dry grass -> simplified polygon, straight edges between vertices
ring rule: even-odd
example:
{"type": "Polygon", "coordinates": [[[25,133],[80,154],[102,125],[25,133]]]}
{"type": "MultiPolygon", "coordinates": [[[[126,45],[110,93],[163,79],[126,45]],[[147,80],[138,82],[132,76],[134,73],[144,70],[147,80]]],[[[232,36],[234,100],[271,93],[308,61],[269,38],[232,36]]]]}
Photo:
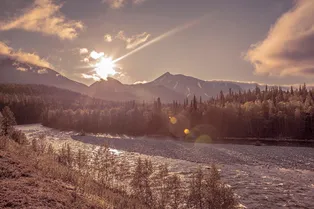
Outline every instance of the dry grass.
{"type": "Polygon", "coordinates": [[[104,187],[88,175],[84,175],[80,172],[67,166],[60,164],[57,160],[57,155],[48,151],[49,146],[45,146],[45,150],[41,150],[42,146],[38,146],[36,151],[34,151],[34,142],[30,146],[20,145],[12,140],[0,136],[0,208],[93,208],[146,208],[137,201],[120,191],[115,191],[104,187]]]}

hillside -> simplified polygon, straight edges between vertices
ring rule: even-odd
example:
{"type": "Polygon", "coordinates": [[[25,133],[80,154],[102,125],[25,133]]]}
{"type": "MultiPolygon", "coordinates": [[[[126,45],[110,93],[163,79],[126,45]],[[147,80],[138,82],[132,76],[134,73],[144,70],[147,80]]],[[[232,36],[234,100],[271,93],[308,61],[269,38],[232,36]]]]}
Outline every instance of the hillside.
{"type": "Polygon", "coordinates": [[[169,103],[175,101],[173,100],[179,101],[183,101],[185,97],[184,95],[174,91],[162,85],[140,84],[134,84],[130,85],[126,84],[123,84],[117,80],[109,77],[107,80],[103,80],[95,83],[90,86],[88,90],[88,95],[99,98],[116,101],[129,101],[133,100],[141,102],[146,101],[150,102],[151,101],[157,100],[158,97],[164,101],[169,103]]]}
{"type": "Polygon", "coordinates": [[[221,91],[225,93],[229,92],[230,89],[235,92],[242,90],[240,86],[234,83],[227,82],[221,81],[206,81],[189,76],[187,76],[180,74],[175,75],[168,72],[158,78],[147,84],[150,85],[161,85],[166,87],[178,93],[183,95],[188,98],[193,98],[194,94],[197,98],[201,97],[205,99],[209,99],[218,95],[221,91]]]}
{"type": "Polygon", "coordinates": [[[66,208],[100,208],[100,207],[88,200],[82,195],[76,193],[74,187],[61,181],[46,177],[40,171],[36,169],[31,161],[19,156],[15,153],[4,151],[0,149],[0,208],[53,208],[57,209],[66,208]]]}
{"type": "Polygon", "coordinates": [[[88,87],[86,85],[73,81],[60,74],[52,69],[40,67],[33,65],[16,61],[17,60],[7,58],[5,59],[0,59],[0,72],[1,76],[0,79],[0,83],[28,84],[40,84],[49,86],[53,86],[70,90],[84,93],[88,87]]]}

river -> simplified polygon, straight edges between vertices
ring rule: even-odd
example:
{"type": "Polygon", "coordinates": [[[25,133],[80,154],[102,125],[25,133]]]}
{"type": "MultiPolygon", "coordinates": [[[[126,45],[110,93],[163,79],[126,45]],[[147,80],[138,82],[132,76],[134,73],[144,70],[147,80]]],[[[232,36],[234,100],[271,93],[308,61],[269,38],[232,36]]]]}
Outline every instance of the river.
{"type": "Polygon", "coordinates": [[[145,137],[133,137],[123,136],[117,137],[104,134],[80,136],[75,132],[66,132],[44,127],[38,124],[30,125],[17,126],[17,128],[23,131],[29,139],[45,134],[45,139],[50,141],[55,146],[60,146],[65,143],[70,143],[73,147],[82,149],[93,152],[94,147],[107,143],[118,159],[130,161],[130,164],[134,164],[139,156],[149,158],[156,165],[165,163],[168,164],[170,172],[174,172],[184,176],[200,166],[210,166],[213,162],[217,165],[221,174],[223,181],[231,186],[238,197],[243,207],[250,208],[314,208],[314,148],[298,147],[268,146],[241,145],[223,144],[203,144],[178,141],[174,141],[168,138],[160,139],[145,137]]]}

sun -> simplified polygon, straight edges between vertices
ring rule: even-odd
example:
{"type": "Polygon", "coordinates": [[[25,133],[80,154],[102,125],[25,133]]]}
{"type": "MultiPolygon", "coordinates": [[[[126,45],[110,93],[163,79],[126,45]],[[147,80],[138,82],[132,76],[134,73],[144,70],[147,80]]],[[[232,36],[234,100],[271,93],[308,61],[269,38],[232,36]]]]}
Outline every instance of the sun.
{"type": "Polygon", "coordinates": [[[111,57],[102,57],[99,62],[94,66],[96,66],[95,70],[98,76],[103,79],[107,79],[109,75],[113,75],[117,74],[116,70],[115,69],[114,70],[115,66],[114,62],[113,62],[111,57]]]}

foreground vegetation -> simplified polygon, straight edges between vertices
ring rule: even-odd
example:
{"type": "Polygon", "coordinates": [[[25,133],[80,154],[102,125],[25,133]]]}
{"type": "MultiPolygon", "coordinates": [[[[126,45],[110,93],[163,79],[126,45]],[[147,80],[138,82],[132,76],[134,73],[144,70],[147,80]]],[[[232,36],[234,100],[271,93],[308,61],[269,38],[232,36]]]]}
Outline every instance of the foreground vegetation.
{"type": "MultiPolygon", "coordinates": [[[[0,142],[0,151],[2,156],[10,155],[21,160],[26,161],[30,169],[33,168],[46,178],[59,180],[61,182],[69,184],[73,187],[72,196],[77,197],[72,200],[71,205],[66,207],[78,207],[74,205],[98,208],[219,208],[236,208],[237,202],[230,188],[223,184],[220,179],[218,171],[214,164],[208,172],[201,168],[194,172],[189,180],[185,183],[178,175],[169,173],[166,165],[155,168],[149,160],[139,158],[136,164],[132,167],[125,162],[118,162],[107,146],[99,147],[94,154],[89,154],[81,150],[74,152],[70,145],[64,144],[60,150],[56,150],[44,140],[44,136],[28,142],[24,134],[14,129],[12,125],[16,123],[13,114],[7,106],[2,112],[0,142]]],[[[2,171],[0,174],[0,179],[11,182],[13,177],[2,171]]],[[[11,199],[11,204],[15,203],[11,199]]]]}
{"type": "Polygon", "coordinates": [[[191,100],[175,101],[171,104],[163,104],[159,98],[154,103],[120,102],[111,102],[92,98],[73,92],[52,87],[37,85],[0,84],[0,109],[8,105],[17,117],[17,124],[36,123],[41,123],[46,126],[66,130],[72,130],[99,133],[138,135],[157,135],[181,137],[191,137],[206,136],[212,139],[229,137],[254,138],[279,138],[314,139],[314,91],[307,89],[305,85],[297,89],[293,88],[286,90],[276,87],[261,89],[257,87],[254,91],[234,92],[230,91],[226,96],[222,92],[217,97],[204,99],[195,97],[191,100]]]}

